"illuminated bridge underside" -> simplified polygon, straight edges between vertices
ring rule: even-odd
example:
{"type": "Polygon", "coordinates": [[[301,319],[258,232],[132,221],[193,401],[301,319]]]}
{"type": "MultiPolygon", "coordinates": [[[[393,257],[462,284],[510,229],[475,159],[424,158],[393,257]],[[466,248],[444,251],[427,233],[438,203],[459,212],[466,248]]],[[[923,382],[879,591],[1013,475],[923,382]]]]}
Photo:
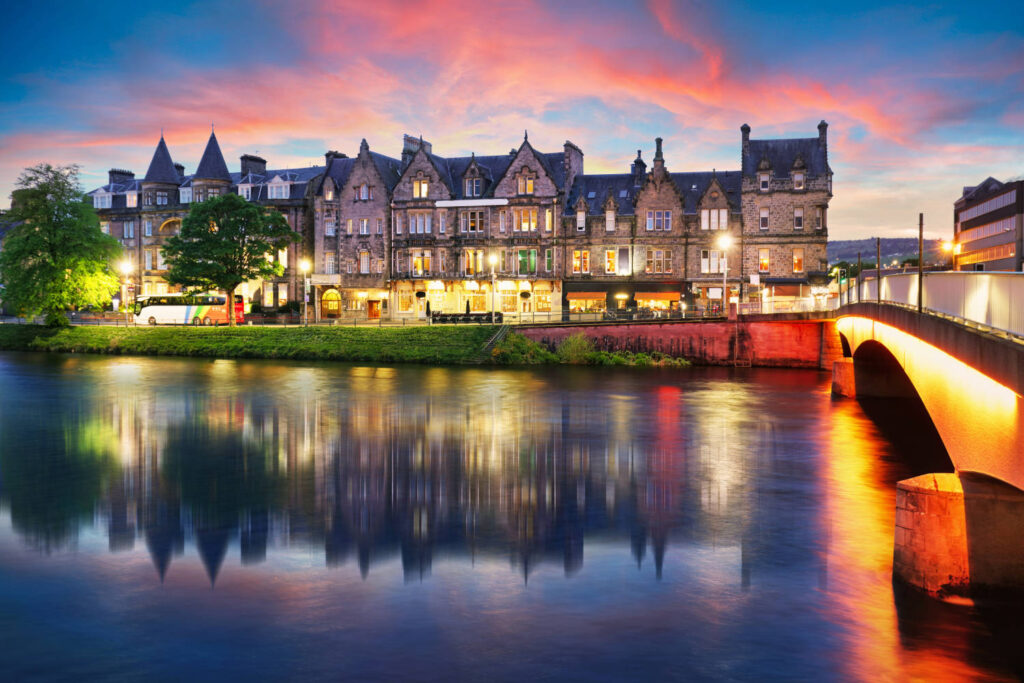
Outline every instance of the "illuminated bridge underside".
{"type": "Polygon", "coordinates": [[[1024,370],[1024,348],[1017,350],[1012,342],[995,340],[944,320],[920,316],[908,311],[863,304],[848,307],[837,321],[837,329],[848,344],[856,366],[860,349],[865,357],[864,343],[877,342],[890,352],[905,372],[931,417],[957,471],[980,473],[1003,481],[1024,490],[1024,406],[1019,379],[1024,370]],[[967,356],[971,364],[960,359],[967,356]]]}

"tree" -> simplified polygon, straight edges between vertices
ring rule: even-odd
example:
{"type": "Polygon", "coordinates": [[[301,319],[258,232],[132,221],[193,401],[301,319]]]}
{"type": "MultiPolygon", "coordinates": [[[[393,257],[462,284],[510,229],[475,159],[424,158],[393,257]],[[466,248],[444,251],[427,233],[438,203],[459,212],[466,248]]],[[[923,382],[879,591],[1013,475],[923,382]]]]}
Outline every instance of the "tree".
{"type": "Polygon", "coordinates": [[[283,273],[283,267],[272,260],[273,254],[298,238],[281,213],[252,204],[237,194],[227,194],[192,205],[190,212],[183,220],[180,234],[169,238],[162,250],[168,266],[167,281],[174,284],[206,290],[222,290],[227,294],[230,325],[235,326],[234,292],[241,283],[258,278],[268,278],[283,273]]]}
{"type": "Polygon", "coordinates": [[[110,266],[121,254],[122,248],[117,240],[103,233],[93,207],[85,201],[78,179],[78,167],[74,165],[55,167],[44,163],[25,170],[18,178],[10,212],[5,217],[14,225],[6,234],[0,256],[0,282],[3,286],[5,306],[23,315],[45,314],[48,325],[67,325],[64,313],[67,309],[108,304],[119,287],[119,279],[110,266]]]}

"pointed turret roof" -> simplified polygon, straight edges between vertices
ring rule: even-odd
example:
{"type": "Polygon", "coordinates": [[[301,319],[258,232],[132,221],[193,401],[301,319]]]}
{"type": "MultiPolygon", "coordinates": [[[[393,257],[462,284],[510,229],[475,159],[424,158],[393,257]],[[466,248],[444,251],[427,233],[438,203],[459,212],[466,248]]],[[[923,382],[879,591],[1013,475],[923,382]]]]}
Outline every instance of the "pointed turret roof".
{"type": "Polygon", "coordinates": [[[211,131],[211,134],[204,152],[194,176],[194,179],[221,180],[231,182],[232,178],[225,161],[214,132],[211,131]]]}
{"type": "Polygon", "coordinates": [[[144,179],[145,182],[168,183],[179,184],[181,180],[173,162],[162,134],[153,156],[144,179]]]}

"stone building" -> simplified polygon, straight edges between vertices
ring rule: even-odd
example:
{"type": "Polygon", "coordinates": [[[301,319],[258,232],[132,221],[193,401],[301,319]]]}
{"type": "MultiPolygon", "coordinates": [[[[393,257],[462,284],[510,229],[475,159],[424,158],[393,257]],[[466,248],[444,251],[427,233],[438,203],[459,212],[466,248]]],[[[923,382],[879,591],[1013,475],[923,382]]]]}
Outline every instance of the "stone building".
{"type": "Polygon", "coordinates": [[[391,193],[398,181],[400,161],[371,151],[364,138],[355,159],[334,151],[325,154],[325,171],[315,180],[312,195],[314,228],[312,238],[313,272],[311,276],[316,314],[319,319],[346,317],[365,317],[371,320],[389,316],[390,210],[391,193]]]}
{"type": "Polygon", "coordinates": [[[401,177],[395,187],[392,202],[392,314],[397,317],[424,317],[428,311],[452,313],[500,311],[509,315],[560,312],[562,256],[558,248],[558,224],[564,202],[565,188],[583,168],[582,151],[567,141],[562,152],[544,153],[535,150],[525,135],[519,147],[497,156],[441,157],[433,154],[431,143],[405,135],[403,144],[401,177]]]}

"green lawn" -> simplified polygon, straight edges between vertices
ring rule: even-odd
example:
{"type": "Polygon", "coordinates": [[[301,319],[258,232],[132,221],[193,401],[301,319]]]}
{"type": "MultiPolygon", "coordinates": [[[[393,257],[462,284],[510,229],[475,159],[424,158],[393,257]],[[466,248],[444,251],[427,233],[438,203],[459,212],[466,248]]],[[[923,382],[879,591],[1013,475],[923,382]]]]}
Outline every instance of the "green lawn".
{"type": "Polygon", "coordinates": [[[105,327],[73,327],[56,330],[34,325],[0,325],[0,349],[11,350],[141,355],[193,356],[227,358],[247,358],[460,364],[479,362],[484,345],[498,328],[490,326],[449,326],[394,328],[300,327],[267,328],[247,327],[228,328],[192,327],[129,328],[105,327]]]}

